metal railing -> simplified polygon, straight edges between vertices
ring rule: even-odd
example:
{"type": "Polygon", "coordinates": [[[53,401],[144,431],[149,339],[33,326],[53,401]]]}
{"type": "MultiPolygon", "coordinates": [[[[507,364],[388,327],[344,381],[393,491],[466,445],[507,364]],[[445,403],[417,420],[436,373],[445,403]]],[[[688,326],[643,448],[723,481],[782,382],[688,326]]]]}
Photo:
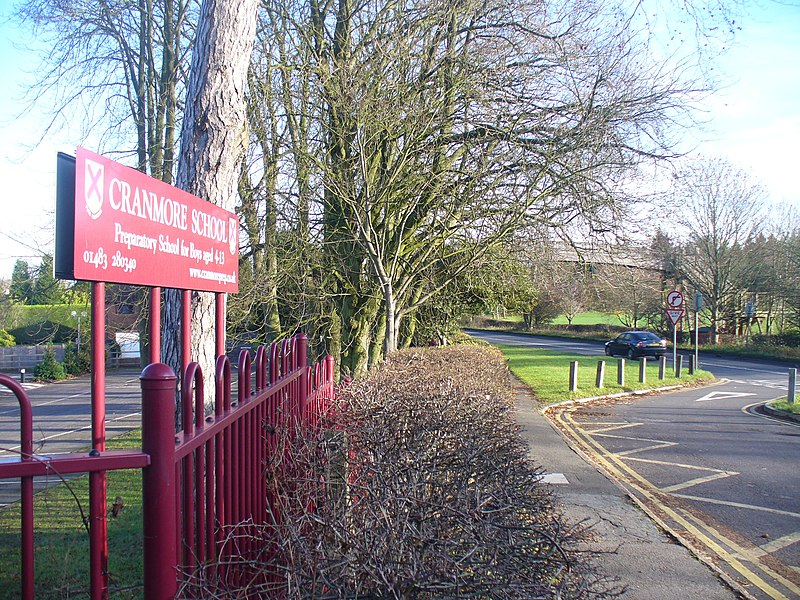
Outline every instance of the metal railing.
{"type": "MultiPolygon", "coordinates": [[[[241,544],[234,543],[236,528],[257,526],[275,517],[266,488],[264,465],[275,448],[275,434],[314,424],[333,396],[333,360],[330,356],[314,366],[308,366],[307,338],[302,334],[281,343],[257,349],[254,366],[250,353],[244,350],[239,356],[237,398],[233,401],[230,359],[220,354],[216,363],[216,387],[213,414],[205,414],[202,371],[197,363],[188,363],[183,373],[181,431],[176,433],[174,411],[177,377],[169,366],[156,362],[147,366],[141,375],[142,399],[142,451],[106,451],[104,439],[87,454],[62,454],[38,456],[33,453],[33,423],[31,402],[22,386],[13,378],[0,374],[0,384],[14,392],[20,407],[20,456],[0,461],[0,478],[21,480],[21,591],[23,599],[34,599],[34,516],[33,476],[88,473],[90,477],[89,525],[90,545],[89,573],[91,598],[106,598],[108,593],[108,553],[105,472],[120,469],[142,469],[143,515],[144,592],[146,598],[168,598],[176,595],[181,578],[210,561],[224,562],[227,555],[252,556],[262,553],[251,535],[241,544]]],[[[224,575],[235,580],[241,576],[233,569],[224,575]]]]}

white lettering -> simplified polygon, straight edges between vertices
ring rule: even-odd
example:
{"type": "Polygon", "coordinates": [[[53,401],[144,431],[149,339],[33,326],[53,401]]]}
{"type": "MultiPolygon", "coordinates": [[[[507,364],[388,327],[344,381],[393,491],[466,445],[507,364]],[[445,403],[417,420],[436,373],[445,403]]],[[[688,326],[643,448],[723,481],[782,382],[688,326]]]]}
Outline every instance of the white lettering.
{"type": "Polygon", "coordinates": [[[228,232],[227,221],[193,208],[191,217],[192,223],[192,233],[214,241],[227,243],[228,237],[228,232]]]}
{"type": "Polygon", "coordinates": [[[160,196],[142,187],[134,189],[132,195],[130,183],[114,178],[109,182],[109,202],[112,209],[163,225],[184,231],[188,228],[188,206],[180,202],[164,196],[160,196]]]}
{"type": "Polygon", "coordinates": [[[163,235],[159,235],[158,242],[158,247],[159,251],[175,255],[180,255],[180,238],[177,238],[174,242],[170,240],[169,236],[167,236],[163,235]]]}

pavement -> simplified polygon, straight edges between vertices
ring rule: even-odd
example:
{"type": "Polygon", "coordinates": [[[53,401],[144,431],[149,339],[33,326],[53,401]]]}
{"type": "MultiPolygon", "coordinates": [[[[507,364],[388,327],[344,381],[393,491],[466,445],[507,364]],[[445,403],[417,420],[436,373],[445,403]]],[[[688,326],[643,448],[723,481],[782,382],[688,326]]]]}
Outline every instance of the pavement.
{"type": "Polygon", "coordinates": [[[592,526],[587,552],[600,574],[609,577],[625,590],[621,597],[626,600],[736,599],[741,597],[723,582],[715,571],[701,562],[645,514],[619,485],[574,451],[544,415],[529,389],[520,382],[515,389],[517,417],[523,439],[529,444],[529,454],[533,462],[544,469],[546,481],[550,482],[562,512],[570,523],[589,522],[592,526]]]}

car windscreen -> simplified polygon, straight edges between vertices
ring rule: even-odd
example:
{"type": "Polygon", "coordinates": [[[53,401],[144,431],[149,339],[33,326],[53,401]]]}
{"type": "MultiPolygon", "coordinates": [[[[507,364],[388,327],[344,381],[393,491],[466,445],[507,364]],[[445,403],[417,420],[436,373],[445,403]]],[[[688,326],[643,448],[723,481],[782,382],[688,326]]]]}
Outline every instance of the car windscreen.
{"type": "Polygon", "coordinates": [[[635,338],[640,341],[660,341],[661,338],[654,334],[650,333],[644,333],[640,334],[635,334],[635,338]]]}

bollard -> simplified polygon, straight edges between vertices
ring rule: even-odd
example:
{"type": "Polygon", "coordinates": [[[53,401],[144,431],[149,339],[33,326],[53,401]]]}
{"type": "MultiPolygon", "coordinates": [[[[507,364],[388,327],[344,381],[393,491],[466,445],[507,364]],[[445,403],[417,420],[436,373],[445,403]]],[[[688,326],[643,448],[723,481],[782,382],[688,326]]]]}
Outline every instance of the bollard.
{"type": "Polygon", "coordinates": [[[694,375],[695,373],[696,364],[695,357],[694,355],[689,355],[688,372],[689,375],[694,375]]]}
{"type": "Polygon", "coordinates": [[[596,388],[604,388],[604,381],[605,361],[600,360],[602,361],[598,361],[597,367],[596,378],[596,388]]]}
{"type": "Polygon", "coordinates": [[[676,357],[675,372],[675,377],[679,379],[681,376],[682,369],[683,357],[682,355],[677,355],[676,357]]]}
{"type": "Polygon", "coordinates": [[[25,383],[26,381],[26,369],[24,368],[20,368],[20,383],[25,383]]]}
{"type": "Polygon", "coordinates": [[[664,380],[666,371],[666,362],[667,360],[666,355],[661,355],[659,358],[659,371],[658,376],[659,380],[664,380]]]}
{"type": "Polygon", "coordinates": [[[617,384],[624,387],[625,381],[625,359],[619,359],[617,366],[617,384]]]}
{"type": "Polygon", "coordinates": [[[639,364],[639,383],[646,383],[646,375],[647,357],[641,356],[639,364]]]}
{"type": "Polygon", "coordinates": [[[788,392],[787,399],[788,403],[795,403],[796,390],[797,368],[790,368],[789,371],[789,377],[788,392]]]}
{"type": "Polygon", "coordinates": [[[569,389],[571,392],[576,391],[578,387],[577,383],[578,367],[578,361],[570,361],[570,370],[569,389]]]}

